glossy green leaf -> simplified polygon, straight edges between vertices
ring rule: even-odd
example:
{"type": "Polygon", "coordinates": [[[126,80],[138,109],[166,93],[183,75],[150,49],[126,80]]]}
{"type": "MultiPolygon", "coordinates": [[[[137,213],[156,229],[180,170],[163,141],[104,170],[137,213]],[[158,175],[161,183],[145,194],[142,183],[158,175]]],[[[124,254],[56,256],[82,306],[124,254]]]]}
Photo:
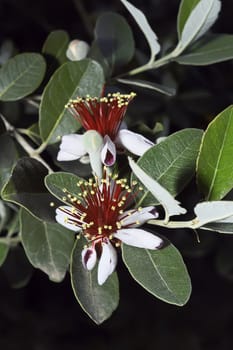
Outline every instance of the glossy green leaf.
{"type": "Polygon", "coordinates": [[[73,174],[64,172],[58,172],[47,175],[45,179],[45,184],[49,191],[56,197],[62,201],[64,201],[64,196],[67,194],[65,193],[67,190],[71,194],[78,197],[78,194],[80,191],[77,185],[80,180],[84,180],[73,174]]]}
{"type": "Polygon", "coordinates": [[[160,84],[154,83],[147,81],[141,80],[121,79],[120,77],[117,81],[124,84],[131,85],[139,87],[148,89],[153,90],[166,95],[169,96],[173,96],[175,95],[176,91],[174,88],[170,88],[162,85],[160,84]]]}
{"type": "Polygon", "coordinates": [[[50,33],[46,39],[42,49],[42,53],[56,60],[59,65],[63,64],[67,61],[66,52],[69,42],[69,36],[67,32],[62,30],[55,30],[50,33]]]}
{"type": "Polygon", "coordinates": [[[9,250],[9,245],[2,243],[0,243],[0,266],[2,266],[5,261],[6,258],[9,250]]]}
{"type": "Polygon", "coordinates": [[[79,124],[65,107],[69,100],[77,97],[78,96],[84,96],[88,94],[92,96],[100,96],[104,82],[103,72],[101,66],[96,62],[87,59],[76,62],[68,62],[61,66],[55,73],[50,80],[43,93],[40,108],[40,116],[39,125],[41,137],[44,142],[51,144],[59,140],[61,136],[74,132],[79,129],[80,125],[79,124]]]}
{"type": "Polygon", "coordinates": [[[99,17],[96,23],[95,32],[95,39],[98,46],[104,57],[107,61],[112,69],[119,67],[128,63],[132,58],[134,54],[134,42],[133,35],[131,29],[126,21],[123,17],[116,13],[106,12],[99,17]]]}
{"type": "Polygon", "coordinates": [[[0,70],[0,100],[5,101],[14,101],[22,98],[30,94],[38,88],[44,77],[46,66],[44,59],[40,54],[34,53],[24,53],[16,56],[5,63],[0,70]]]}
{"type": "Polygon", "coordinates": [[[233,59],[233,35],[221,34],[223,35],[215,35],[208,38],[208,42],[207,40],[200,41],[194,48],[190,48],[189,52],[176,58],[175,61],[181,64],[188,65],[207,65],[225,61],[228,60],[233,59]]]}
{"type": "MultiPolygon", "coordinates": [[[[184,129],[169,136],[163,141],[149,149],[138,161],[138,164],[149,176],[157,181],[175,197],[185,186],[193,176],[195,172],[196,160],[202,136],[202,131],[198,129],[184,129]]],[[[145,206],[157,203],[152,194],[147,190],[143,184],[145,191],[140,199],[140,203],[145,206]]]]}
{"type": "Polygon", "coordinates": [[[142,31],[150,47],[151,53],[150,62],[154,62],[155,56],[159,53],[160,49],[160,43],[159,45],[157,36],[150,26],[145,16],[142,11],[137,8],[127,0],[121,0],[121,1],[131,14],[142,31]]]}
{"type": "Polygon", "coordinates": [[[13,168],[17,161],[19,157],[19,153],[16,146],[14,141],[13,140],[9,135],[5,134],[4,134],[0,136],[0,186],[0,191],[7,182],[9,179],[13,168]]]}
{"type": "Polygon", "coordinates": [[[150,250],[123,245],[122,250],[123,260],[133,278],[145,289],[156,297],[168,303],[169,303],[181,306],[187,302],[190,296],[191,290],[191,282],[185,265],[179,252],[172,244],[165,242],[165,247],[158,250],[150,250]]]}
{"type": "Polygon", "coordinates": [[[233,148],[232,136],[233,132],[233,107],[230,106],[218,115],[209,125],[204,134],[197,163],[197,179],[199,188],[207,200],[221,200],[233,187],[233,164],[232,160],[233,148]]]}
{"type": "Polygon", "coordinates": [[[178,37],[180,38],[182,32],[185,24],[192,11],[196,5],[197,5],[200,0],[182,0],[180,4],[179,9],[177,20],[177,25],[178,37]]]}
{"type": "Polygon", "coordinates": [[[81,252],[86,242],[82,237],[79,241],[78,239],[73,250],[71,264],[71,280],[74,293],[79,303],[83,309],[95,323],[100,324],[110,317],[113,312],[117,307],[119,302],[119,291],[118,280],[116,272],[112,274],[102,286],[98,285],[97,280],[97,266],[91,271],[86,270],[82,265],[81,256],[81,252]]]}
{"type": "Polygon", "coordinates": [[[29,211],[34,215],[39,218],[48,221],[55,221],[54,208],[50,205],[54,202],[54,206],[59,206],[59,202],[48,192],[44,184],[44,179],[48,172],[46,168],[38,161],[34,159],[25,157],[20,159],[16,165],[13,170],[12,175],[8,182],[5,186],[2,191],[2,198],[7,201],[15,203],[23,207],[29,211]]]}
{"type": "Polygon", "coordinates": [[[28,258],[32,265],[46,273],[53,282],[61,282],[64,278],[70,262],[71,253],[73,248],[75,239],[73,232],[58,224],[47,223],[36,218],[24,210],[21,210],[20,219],[20,229],[23,247],[28,258]]]}

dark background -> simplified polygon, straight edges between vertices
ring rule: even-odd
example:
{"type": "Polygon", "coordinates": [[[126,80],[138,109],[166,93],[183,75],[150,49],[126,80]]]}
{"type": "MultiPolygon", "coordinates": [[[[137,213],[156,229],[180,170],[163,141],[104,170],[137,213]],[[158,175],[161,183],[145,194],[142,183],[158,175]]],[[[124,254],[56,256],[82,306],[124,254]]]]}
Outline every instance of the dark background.
{"type": "MultiPolygon", "coordinates": [[[[132,280],[123,265],[119,262],[121,300],[119,307],[110,319],[100,326],[96,326],[83,312],[73,296],[68,275],[64,283],[58,284],[50,282],[47,277],[39,271],[32,271],[26,262],[18,258],[22,252],[18,251],[10,256],[5,266],[0,272],[0,350],[28,350],[118,349],[199,350],[233,350],[233,242],[231,236],[223,236],[210,232],[199,232],[201,243],[197,243],[195,234],[189,231],[181,230],[174,232],[163,232],[181,251],[191,276],[193,287],[191,299],[185,307],[181,308],[166,304],[154,298],[132,280]],[[13,266],[20,268],[14,272],[13,266]]],[[[232,102],[233,92],[233,70],[232,61],[207,67],[184,67],[173,64],[159,71],[159,79],[177,85],[177,95],[172,98],[166,98],[157,94],[139,91],[137,102],[131,113],[145,114],[145,119],[151,127],[157,117],[165,116],[169,133],[185,127],[195,127],[204,128],[213,117],[232,102]]],[[[68,31],[71,37],[91,41],[95,20],[100,13],[107,10],[118,12],[127,18],[135,34],[136,47],[146,54],[148,49],[143,37],[136,25],[119,1],[96,0],[82,1],[64,1],[0,0],[0,45],[7,39],[14,43],[15,52],[34,51],[39,52],[49,32],[56,29],[63,29],[68,31]]],[[[133,0],[134,4],[144,11],[162,43],[176,43],[176,16],[179,4],[179,0],[133,0]]],[[[214,32],[233,33],[232,16],[233,5],[231,0],[222,0],[223,5],[220,17],[214,28],[214,32]]],[[[195,202],[192,192],[195,185],[194,180],[182,196],[182,201],[195,202]]],[[[149,73],[150,80],[157,78],[158,73],[149,73]]]]}

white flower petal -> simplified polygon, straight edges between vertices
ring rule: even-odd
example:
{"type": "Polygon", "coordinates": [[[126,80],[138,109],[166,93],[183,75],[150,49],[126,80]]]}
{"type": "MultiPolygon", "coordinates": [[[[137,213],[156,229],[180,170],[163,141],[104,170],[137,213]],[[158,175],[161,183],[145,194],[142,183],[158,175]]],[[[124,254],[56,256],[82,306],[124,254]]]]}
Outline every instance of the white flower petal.
{"type": "Polygon", "coordinates": [[[83,135],[73,134],[69,134],[71,135],[66,135],[62,137],[62,140],[60,146],[60,151],[58,152],[57,159],[59,161],[70,161],[78,159],[86,153],[86,151],[83,144],[83,135]]]}
{"type": "Polygon", "coordinates": [[[75,39],[77,40],[72,40],[69,44],[66,54],[67,58],[71,60],[72,61],[78,61],[84,59],[87,55],[90,49],[90,47],[85,41],[79,40],[75,39]]]}
{"type": "Polygon", "coordinates": [[[116,159],[116,147],[108,135],[105,135],[104,140],[104,145],[101,152],[101,159],[103,164],[107,166],[111,166],[115,163],[116,159]]]}
{"type": "Polygon", "coordinates": [[[142,168],[130,158],[128,158],[129,160],[129,164],[133,172],[144,185],[153,195],[162,205],[164,207],[166,215],[165,218],[166,222],[168,220],[170,216],[175,215],[185,214],[186,213],[186,209],[180,206],[178,201],[174,199],[172,195],[154,179],[149,176],[142,168]]]}
{"type": "Polygon", "coordinates": [[[126,129],[121,129],[118,133],[116,141],[118,143],[132,153],[138,156],[142,156],[147,150],[153,146],[154,146],[154,143],[147,139],[143,136],[137,133],[135,133],[126,129]]]}
{"type": "Polygon", "coordinates": [[[83,138],[84,146],[86,151],[89,155],[90,160],[90,164],[93,172],[97,177],[101,178],[102,176],[102,167],[101,156],[101,152],[103,145],[103,139],[101,135],[95,130],[89,130],[84,133],[83,138]]]}
{"type": "Polygon", "coordinates": [[[117,254],[115,249],[109,241],[107,242],[102,242],[102,252],[99,263],[98,268],[98,283],[99,285],[103,285],[107,279],[113,272],[115,269],[117,262],[117,254]]]}
{"type": "Polygon", "coordinates": [[[159,248],[162,246],[163,240],[160,238],[144,230],[135,228],[131,228],[127,229],[121,229],[114,233],[114,237],[120,240],[124,243],[131,246],[148,249],[152,249],[154,250],[159,248]]]}
{"type": "Polygon", "coordinates": [[[119,218],[120,221],[122,226],[127,226],[131,225],[131,227],[137,227],[142,225],[148,221],[149,220],[155,219],[158,218],[158,213],[155,208],[156,207],[150,206],[142,208],[143,209],[125,211],[119,218]]]}
{"type": "Polygon", "coordinates": [[[74,224],[70,223],[67,222],[68,219],[73,219],[73,216],[68,213],[70,212],[71,214],[71,207],[67,206],[63,206],[56,209],[56,216],[55,218],[58,223],[62,225],[68,229],[72,230],[77,232],[81,230],[80,227],[75,226],[74,224]],[[65,210],[66,212],[62,211],[65,210]]]}
{"type": "Polygon", "coordinates": [[[85,268],[90,271],[91,270],[93,269],[95,265],[97,260],[97,256],[96,251],[94,247],[88,247],[83,249],[81,254],[82,258],[82,263],[84,267],[85,268]]]}
{"type": "Polygon", "coordinates": [[[194,211],[197,217],[198,222],[197,222],[196,226],[199,227],[211,222],[231,222],[231,218],[233,214],[233,201],[208,201],[210,202],[205,202],[199,203],[195,206],[194,211]]]}

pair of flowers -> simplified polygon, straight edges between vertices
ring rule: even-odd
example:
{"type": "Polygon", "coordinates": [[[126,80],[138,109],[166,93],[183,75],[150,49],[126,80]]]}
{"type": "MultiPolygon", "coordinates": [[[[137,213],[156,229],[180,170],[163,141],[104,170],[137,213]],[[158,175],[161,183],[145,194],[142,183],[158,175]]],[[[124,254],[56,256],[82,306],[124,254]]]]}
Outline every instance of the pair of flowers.
{"type": "Polygon", "coordinates": [[[127,130],[123,123],[124,116],[129,103],[135,95],[134,93],[123,95],[118,92],[98,99],[88,96],[71,101],[67,106],[86,131],[83,135],[74,134],[63,136],[58,157],[59,162],[80,159],[88,155],[93,171],[96,175],[95,180],[81,181],[77,184],[79,188],[79,197],[72,196],[67,189],[63,191],[67,193],[66,200],[67,205],[56,208],[56,221],[71,230],[82,233],[87,240],[87,245],[82,252],[82,264],[88,270],[92,270],[99,258],[98,269],[98,282],[101,286],[115,269],[117,262],[117,253],[115,247],[121,246],[121,242],[132,246],[149,249],[158,249],[162,244],[162,239],[142,229],[138,228],[149,220],[157,218],[158,214],[155,208],[151,206],[145,208],[129,209],[135,201],[136,192],[140,189],[135,182],[132,189],[127,184],[126,179],[118,179],[117,175],[112,175],[107,167],[115,164],[117,151],[121,152],[125,149],[139,156],[154,144],[142,136],[127,130]],[[89,135],[93,138],[98,140],[96,147],[90,146],[86,141],[89,135]],[[102,173],[102,165],[95,166],[98,161],[105,165],[102,173]]]}

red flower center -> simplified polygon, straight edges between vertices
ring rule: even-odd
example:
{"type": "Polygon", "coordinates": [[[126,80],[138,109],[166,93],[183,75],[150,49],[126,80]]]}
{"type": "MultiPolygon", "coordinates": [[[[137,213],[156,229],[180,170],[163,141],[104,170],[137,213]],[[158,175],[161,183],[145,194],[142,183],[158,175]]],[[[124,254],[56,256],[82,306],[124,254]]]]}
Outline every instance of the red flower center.
{"type": "Polygon", "coordinates": [[[67,223],[70,223],[82,228],[84,236],[91,241],[96,240],[98,241],[107,238],[112,239],[112,234],[121,228],[121,224],[119,220],[125,209],[131,205],[135,201],[135,197],[140,187],[135,191],[136,182],[134,182],[132,188],[128,187],[126,179],[120,179],[115,175],[107,174],[105,169],[103,178],[99,186],[98,180],[89,179],[89,181],[79,181],[77,184],[79,191],[77,196],[72,195],[65,189],[63,190],[66,196],[62,199],[73,206],[71,212],[64,208],[61,209],[67,214],[67,223]]]}
{"type": "Polygon", "coordinates": [[[103,137],[107,135],[114,141],[116,137],[130,101],[135,97],[135,93],[131,92],[130,94],[122,94],[118,93],[108,94],[107,97],[102,97],[100,98],[87,96],[83,98],[78,98],[75,100],[71,100],[66,107],[69,108],[74,117],[79,121],[85,130],[95,130],[99,132],[103,137]]]}

